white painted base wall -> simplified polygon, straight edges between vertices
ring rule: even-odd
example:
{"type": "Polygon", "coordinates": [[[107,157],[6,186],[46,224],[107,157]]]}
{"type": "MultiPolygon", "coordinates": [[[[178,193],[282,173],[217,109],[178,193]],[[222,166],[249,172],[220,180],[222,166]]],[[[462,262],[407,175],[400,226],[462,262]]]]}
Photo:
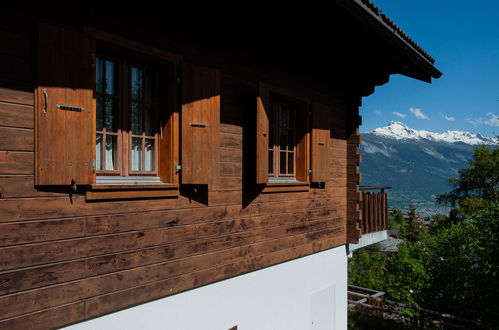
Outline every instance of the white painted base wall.
{"type": "Polygon", "coordinates": [[[144,304],[67,327],[72,330],[87,329],[116,329],[125,330],[129,329],[206,330],[227,330],[237,325],[237,330],[345,330],[347,326],[347,259],[345,245],[274,266],[144,304]]]}

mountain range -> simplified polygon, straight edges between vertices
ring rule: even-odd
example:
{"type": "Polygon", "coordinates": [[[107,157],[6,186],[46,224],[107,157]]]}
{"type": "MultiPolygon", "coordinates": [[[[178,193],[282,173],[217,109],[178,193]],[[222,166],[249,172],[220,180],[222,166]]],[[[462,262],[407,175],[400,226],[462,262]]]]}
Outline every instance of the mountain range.
{"type": "Polygon", "coordinates": [[[437,133],[424,130],[414,130],[401,122],[391,121],[387,127],[377,128],[370,132],[363,134],[361,149],[363,160],[360,166],[362,174],[362,180],[361,185],[378,186],[389,186],[394,188],[388,191],[389,199],[389,206],[399,209],[405,209],[411,201],[417,208],[419,214],[426,215],[448,212],[448,206],[435,204],[435,196],[452,190],[447,178],[458,176],[458,170],[467,167],[467,163],[473,153],[473,147],[481,144],[490,145],[497,145],[495,139],[478,134],[465,131],[448,131],[444,133],[437,133]]]}

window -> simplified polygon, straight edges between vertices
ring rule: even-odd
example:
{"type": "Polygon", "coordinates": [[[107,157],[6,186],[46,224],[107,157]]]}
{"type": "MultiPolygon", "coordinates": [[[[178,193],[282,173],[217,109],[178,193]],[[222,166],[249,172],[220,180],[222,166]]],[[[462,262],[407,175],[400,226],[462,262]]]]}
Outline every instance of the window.
{"type": "Polygon", "coordinates": [[[96,109],[96,157],[95,166],[98,174],[127,176],[140,175],[157,175],[158,161],[159,124],[158,115],[159,102],[157,89],[159,77],[158,72],[154,67],[136,63],[122,58],[110,57],[99,55],[96,59],[95,85],[96,109]]]}
{"type": "Polygon", "coordinates": [[[219,69],[192,65],[181,61],[181,57],[159,49],[91,28],[75,29],[41,23],[38,27],[37,82],[35,97],[35,160],[35,185],[72,186],[85,186],[87,199],[141,198],[172,196],[161,190],[178,189],[178,184],[217,184],[219,169],[220,81],[219,69]]]}
{"type": "Polygon", "coordinates": [[[296,116],[296,106],[291,103],[270,99],[269,126],[269,153],[268,158],[269,162],[268,169],[270,178],[295,178],[296,148],[295,120],[296,116]]]}
{"type": "MultiPolygon", "coordinates": [[[[257,103],[257,111],[256,178],[258,184],[295,186],[299,184],[307,184],[311,182],[325,182],[327,177],[328,153],[330,134],[330,108],[321,104],[310,102],[307,98],[295,92],[261,83],[257,103]]],[[[281,189],[271,191],[285,191],[281,189]]]]}

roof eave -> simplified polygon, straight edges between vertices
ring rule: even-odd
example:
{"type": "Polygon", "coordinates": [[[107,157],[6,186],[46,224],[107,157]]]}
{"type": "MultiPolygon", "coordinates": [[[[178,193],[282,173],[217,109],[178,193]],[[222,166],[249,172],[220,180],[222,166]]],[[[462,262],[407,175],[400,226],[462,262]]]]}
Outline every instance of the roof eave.
{"type": "Polygon", "coordinates": [[[381,37],[407,57],[411,65],[406,66],[400,70],[401,74],[420,80],[427,82],[431,82],[431,78],[439,78],[442,74],[434,65],[430,59],[431,57],[423,51],[424,55],[412,45],[398,34],[375,12],[360,0],[336,0],[337,4],[341,6],[367,25],[381,37]]]}

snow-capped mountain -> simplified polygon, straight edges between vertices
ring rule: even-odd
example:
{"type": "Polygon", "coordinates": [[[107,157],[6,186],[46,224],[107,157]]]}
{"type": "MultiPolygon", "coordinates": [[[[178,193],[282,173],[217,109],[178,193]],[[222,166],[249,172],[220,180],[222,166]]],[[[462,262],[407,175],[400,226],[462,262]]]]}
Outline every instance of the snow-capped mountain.
{"type": "Polygon", "coordinates": [[[361,164],[362,180],[361,185],[376,186],[390,186],[394,188],[388,192],[390,206],[403,209],[407,206],[409,202],[413,202],[421,213],[428,213],[444,212],[442,208],[435,204],[434,196],[447,192],[451,189],[448,182],[448,177],[458,177],[458,170],[467,167],[467,163],[473,154],[473,147],[480,144],[485,144],[492,148],[498,145],[492,139],[481,135],[463,131],[451,131],[440,133],[412,129],[400,122],[391,122],[388,126],[375,129],[371,132],[363,134],[361,149],[363,155],[361,164]]]}
{"type": "Polygon", "coordinates": [[[393,138],[398,140],[405,139],[409,139],[418,140],[425,139],[430,141],[454,143],[460,142],[471,145],[488,144],[488,145],[497,143],[493,138],[486,137],[480,134],[477,134],[466,131],[460,131],[454,130],[441,133],[436,133],[424,130],[417,130],[410,128],[402,122],[395,121],[391,121],[388,126],[374,129],[371,133],[381,137],[393,138]]]}

